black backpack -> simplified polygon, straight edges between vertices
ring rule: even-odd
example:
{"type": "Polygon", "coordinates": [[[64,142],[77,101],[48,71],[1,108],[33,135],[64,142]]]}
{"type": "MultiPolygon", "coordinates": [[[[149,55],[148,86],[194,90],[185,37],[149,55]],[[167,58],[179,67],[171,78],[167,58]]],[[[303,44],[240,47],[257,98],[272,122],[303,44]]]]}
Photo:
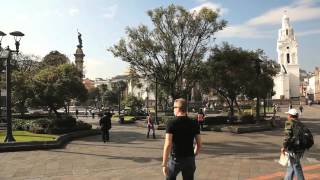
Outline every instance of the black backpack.
{"type": "Polygon", "coordinates": [[[297,122],[293,128],[293,137],[291,143],[292,141],[292,149],[296,151],[302,150],[302,151],[310,149],[313,146],[314,142],[313,136],[310,130],[302,123],[298,121],[297,122]]]}

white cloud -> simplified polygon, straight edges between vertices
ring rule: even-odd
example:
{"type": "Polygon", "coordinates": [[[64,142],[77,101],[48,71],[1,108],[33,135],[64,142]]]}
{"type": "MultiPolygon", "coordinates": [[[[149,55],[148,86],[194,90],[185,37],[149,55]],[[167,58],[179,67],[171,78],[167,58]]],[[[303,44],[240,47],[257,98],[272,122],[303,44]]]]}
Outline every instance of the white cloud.
{"type": "Polygon", "coordinates": [[[191,9],[190,12],[194,12],[194,11],[198,12],[203,8],[205,7],[213,10],[216,11],[218,10],[220,15],[226,14],[228,11],[229,10],[225,8],[221,8],[223,7],[219,4],[217,4],[209,2],[206,2],[198,6],[191,9]]]}
{"type": "Polygon", "coordinates": [[[85,76],[91,79],[100,78],[106,78],[106,77],[110,78],[114,76],[119,74],[123,74],[127,68],[128,66],[128,64],[112,57],[113,58],[107,59],[109,60],[103,59],[93,58],[89,57],[85,57],[84,60],[84,66],[85,76]]]}
{"type": "Polygon", "coordinates": [[[104,19],[105,18],[110,19],[114,18],[118,9],[118,5],[116,4],[114,5],[113,5],[105,9],[106,12],[103,14],[104,19]]]}
{"type": "Polygon", "coordinates": [[[312,29],[314,30],[310,30],[301,32],[297,32],[296,35],[299,36],[304,36],[316,34],[320,34],[320,29],[312,29]]]}
{"type": "Polygon", "coordinates": [[[228,26],[224,29],[222,31],[218,31],[216,35],[217,37],[224,38],[234,37],[249,38],[269,38],[273,36],[272,32],[268,31],[260,31],[255,28],[253,28],[249,26],[241,25],[237,25],[239,26],[228,26]]]}
{"type": "Polygon", "coordinates": [[[79,9],[75,8],[71,8],[71,10],[70,8],[68,12],[70,16],[74,16],[78,14],[79,14],[79,9]]]}
{"type": "MultiPolygon", "coordinates": [[[[218,36],[223,37],[228,37],[251,38],[267,38],[272,37],[272,31],[261,30],[263,26],[281,24],[281,19],[285,11],[288,16],[290,17],[290,21],[305,21],[317,19],[320,19],[320,7],[315,7],[315,0],[297,0],[290,5],[277,8],[266,12],[256,17],[250,19],[244,23],[240,25],[232,25],[223,30],[218,33],[218,36]]],[[[318,30],[309,31],[298,33],[296,35],[303,35],[318,34],[318,30]]]]}
{"type": "Polygon", "coordinates": [[[286,10],[288,16],[289,16],[291,21],[304,21],[316,19],[320,19],[320,7],[315,7],[314,5],[314,1],[310,0],[300,0],[288,6],[284,6],[273,10],[271,10],[257,17],[251,19],[246,23],[249,25],[262,25],[279,24],[282,22],[278,20],[280,19],[286,10]]]}

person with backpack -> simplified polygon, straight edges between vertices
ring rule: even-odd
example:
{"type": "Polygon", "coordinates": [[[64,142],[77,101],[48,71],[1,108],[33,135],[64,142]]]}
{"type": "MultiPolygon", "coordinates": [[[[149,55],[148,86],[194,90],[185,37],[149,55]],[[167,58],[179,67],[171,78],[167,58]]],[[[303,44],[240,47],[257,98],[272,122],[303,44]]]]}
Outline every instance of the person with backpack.
{"type": "Polygon", "coordinates": [[[283,142],[283,146],[281,149],[281,153],[283,153],[287,152],[289,157],[288,166],[285,178],[285,180],[293,180],[294,176],[297,176],[298,180],[304,180],[304,176],[300,160],[303,156],[305,150],[309,149],[313,144],[313,137],[309,129],[304,126],[298,119],[298,112],[296,109],[292,108],[287,112],[285,113],[288,114],[288,119],[285,123],[285,137],[283,142]]]}

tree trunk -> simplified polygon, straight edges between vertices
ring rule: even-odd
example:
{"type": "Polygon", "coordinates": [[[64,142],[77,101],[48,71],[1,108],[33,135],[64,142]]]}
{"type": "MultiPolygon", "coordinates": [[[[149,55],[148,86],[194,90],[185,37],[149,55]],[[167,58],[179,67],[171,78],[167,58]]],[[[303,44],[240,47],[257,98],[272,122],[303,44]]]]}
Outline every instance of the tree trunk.
{"type": "Polygon", "coordinates": [[[264,117],[266,117],[266,99],[265,98],[263,99],[264,105],[264,117]]]}
{"type": "Polygon", "coordinates": [[[235,105],[236,105],[239,112],[240,114],[242,112],[240,108],[236,99],[235,100],[235,105]]]}
{"type": "Polygon", "coordinates": [[[234,116],[234,109],[233,104],[234,100],[232,98],[231,100],[230,103],[231,101],[230,106],[230,114],[228,116],[230,125],[232,122],[233,124],[234,116]]]}
{"type": "Polygon", "coordinates": [[[260,97],[257,97],[256,106],[256,121],[259,122],[260,120],[260,97]]]}
{"type": "Polygon", "coordinates": [[[51,109],[55,114],[58,119],[61,119],[61,117],[59,113],[57,112],[56,108],[53,107],[55,106],[49,106],[51,112],[51,109]]]}

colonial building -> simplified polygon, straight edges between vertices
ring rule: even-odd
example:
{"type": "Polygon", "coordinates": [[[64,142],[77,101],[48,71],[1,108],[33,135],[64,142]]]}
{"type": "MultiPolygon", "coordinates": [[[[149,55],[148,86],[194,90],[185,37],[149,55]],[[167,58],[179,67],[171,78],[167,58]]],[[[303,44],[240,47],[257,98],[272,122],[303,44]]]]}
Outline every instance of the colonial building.
{"type": "Polygon", "coordinates": [[[320,103],[320,68],[318,67],[316,67],[314,72],[315,82],[315,101],[316,103],[320,103]]]}
{"type": "Polygon", "coordinates": [[[298,43],[297,43],[293,28],[290,24],[289,17],[285,14],[282,19],[282,25],[281,29],[279,29],[278,33],[277,48],[278,58],[278,62],[281,67],[281,71],[274,79],[275,86],[273,90],[277,93],[273,97],[273,99],[288,99],[296,97],[300,97],[299,87],[300,85],[300,77],[298,59],[298,43]]]}
{"type": "Polygon", "coordinates": [[[109,79],[97,78],[95,78],[94,85],[96,87],[100,86],[101,85],[107,85],[108,89],[111,90],[111,83],[109,79]]]}
{"type": "Polygon", "coordinates": [[[94,85],[94,81],[87,78],[85,78],[84,80],[83,78],[83,83],[87,90],[88,88],[88,90],[94,88],[95,86],[94,85]]]}

